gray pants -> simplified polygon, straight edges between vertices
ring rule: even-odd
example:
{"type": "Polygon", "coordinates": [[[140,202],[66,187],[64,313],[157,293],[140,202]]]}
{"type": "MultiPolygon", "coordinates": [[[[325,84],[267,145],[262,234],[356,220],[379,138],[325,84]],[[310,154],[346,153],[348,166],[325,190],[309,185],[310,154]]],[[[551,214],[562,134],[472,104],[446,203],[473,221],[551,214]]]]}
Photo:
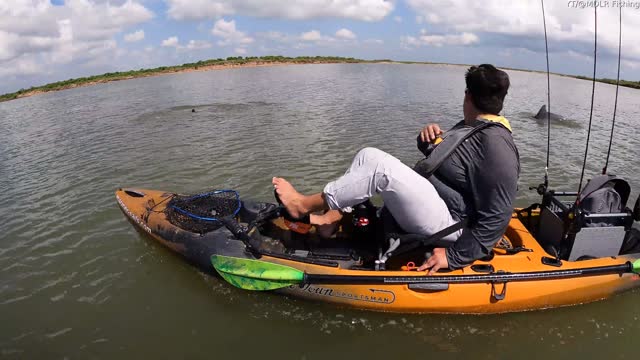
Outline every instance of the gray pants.
{"type": "MultiPolygon", "coordinates": [[[[327,184],[324,189],[325,198],[330,208],[335,210],[348,208],[364,201],[376,194],[381,194],[385,205],[401,228],[407,232],[425,235],[431,235],[455,223],[447,206],[429,181],[396,158],[376,148],[364,148],[357,153],[351,165],[344,175],[334,181],[327,184]]],[[[460,236],[462,229],[443,238],[445,240],[454,241],[460,236]]]]}

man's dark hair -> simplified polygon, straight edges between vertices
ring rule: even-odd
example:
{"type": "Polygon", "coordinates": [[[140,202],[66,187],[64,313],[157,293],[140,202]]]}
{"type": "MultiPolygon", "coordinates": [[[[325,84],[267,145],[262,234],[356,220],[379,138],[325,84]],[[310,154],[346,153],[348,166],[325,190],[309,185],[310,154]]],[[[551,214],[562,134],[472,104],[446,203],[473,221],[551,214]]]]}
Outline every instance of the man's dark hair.
{"type": "Polygon", "coordinates": [[[507,73],[489,64],[482,64],[482,65],[470,67],[466,73],[465,78],[467,90],[471,95],[473,103],[478,110],[491,114],[499,114],[503,107],[503,103],[504,99],[507,94],[510,83],[507,73]]]}

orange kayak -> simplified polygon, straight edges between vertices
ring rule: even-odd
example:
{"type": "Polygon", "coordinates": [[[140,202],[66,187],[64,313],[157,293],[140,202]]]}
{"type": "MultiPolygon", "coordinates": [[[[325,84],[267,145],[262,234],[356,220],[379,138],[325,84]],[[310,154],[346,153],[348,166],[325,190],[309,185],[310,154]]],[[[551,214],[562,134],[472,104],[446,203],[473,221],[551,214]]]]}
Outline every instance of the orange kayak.
{"type": "MultiPolygon", "coordinates": [[[[458,270],[438,273],[430,276],[423,272],[411,271],[411,264],[407,262],[402,266],[387,266],[385,270],[376,270],[370,259],[379,252],[375,240],[366,238],[346,222],[331,239],[322,239],[313,229],[305,233],[297,232],[280,216],[265,217],[259,226],[250,227],[246,237],[239,236],[227,226],[197,232],[176,222],[172,203],[179,195],[168,192],[140,189],[118,189],[115,195],[121,210],[137,229],[183,257],[206,273],[216,274],[211,257],[222,256],[297,271],[306,279],[293,283],[282,282],[282,286],[274,290],[291,296],[369,310],[410,313],[501,313],[542,309],[586,303],[608,298],[618,293],[640,285],[640,277],[632,271],[631,263],[639,259],[640,254],[601,257],[574,261],[556,259],[545,251],[524,224],[522,216],[515,213],[502,240],[493,252],[493,256],[458,270]]],[[[253,223],[264,214],[278,207],[273,204],[242,201],[232,219],[243,228],[253,223]]],[[[221,273],[224,279],[237,286],[232,277],[221,273]]],[[[269,277],[258,281],[284,281],[269,277]]],[[[417,257],[412,263],[419,263],[423,258],[417,257]]]]}

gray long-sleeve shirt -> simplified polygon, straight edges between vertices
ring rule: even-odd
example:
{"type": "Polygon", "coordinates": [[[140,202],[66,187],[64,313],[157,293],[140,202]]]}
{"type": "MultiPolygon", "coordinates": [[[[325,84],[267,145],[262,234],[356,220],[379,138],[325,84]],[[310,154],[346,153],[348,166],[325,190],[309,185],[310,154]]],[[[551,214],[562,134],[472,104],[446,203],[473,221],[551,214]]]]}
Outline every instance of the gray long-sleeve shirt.
{"type": "Polygon", "coordinates": [[[518,151],[509,130],[502,126],[497,125],[483,129],[463,142],[442,164],[429,179],[447,205],[452,215],[459,219],[469,217],[471,221],[454,245],[446,250],[449,267],[456,270],[490,254],[495,243],[502,237],[511,217],[517,190],[517,184],[520,168],[518,151]]]}

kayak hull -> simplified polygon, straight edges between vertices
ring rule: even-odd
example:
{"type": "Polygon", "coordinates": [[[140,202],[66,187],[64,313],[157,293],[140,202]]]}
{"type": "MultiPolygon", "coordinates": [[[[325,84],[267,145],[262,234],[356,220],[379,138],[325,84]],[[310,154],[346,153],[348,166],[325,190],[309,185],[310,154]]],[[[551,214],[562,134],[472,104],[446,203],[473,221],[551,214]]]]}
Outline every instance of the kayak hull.
{"type": "MultiPolygon", "coordinates": [[[[481,314],[526,311],[582,304],[609,298],[615,294],[640,286],[640,276],[630,273],[592,276],[583,276],[560,279],[477,283],[446,283],[424,286],[401,284],[359,285],[308,284],[290,286],[276,291],[295,297],[369,310],[408,313],[462,313],[481,314]]],[[[253,258],[244,245],[223,227],[203,235],[186,231],[171,224],[164,213],[167,203],[174,194],[160,191],[137,189],[119,189],[116,193],[116,199],[123,212],[135,228],[165,246],[205,272],[214,274],[215,270],[210,262],[211,255],[221,255],[245,258],[253,258]]],[[[476,261],[475,265],[491,265],[495,272],[521,273],[525,272],[579,269],[623,264],[638,259],[640,254],[601,258],[573,262],[565,261],[558,267],[543,264],[542,259],[549,256],[540,246],[519,219],[514,216],[505,235],[514,246],[522,246],[528,250],[511,255],[503,254],[498,250],[491,261],[476,261]]],[[[343,267],[340,261],[334,263],[306,261],[284,254],[275,252],[263,255],[259,260],[288,266],[312,274],[371,276],[377,275],[425,277],[425,273],[413,271],[389,271],[355,270],[343,267]]],[[[487,274],[481,267],[466,267],[459,270],[438,273],[431,277],[487,274]]],[[[253,204],[245,202],[243,206],[248,213],[257,212],[269,204],[253,204]]]]}

